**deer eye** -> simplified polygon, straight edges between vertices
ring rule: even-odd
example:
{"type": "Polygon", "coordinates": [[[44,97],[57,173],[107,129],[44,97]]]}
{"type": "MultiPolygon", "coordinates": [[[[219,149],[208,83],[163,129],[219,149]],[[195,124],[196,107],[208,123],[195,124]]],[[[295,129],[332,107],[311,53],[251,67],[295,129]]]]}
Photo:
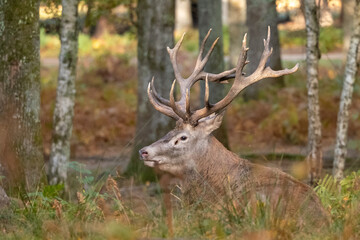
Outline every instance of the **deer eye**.
{"type": "Polygon", "coordinates": [[[188,138],[185,136],[181,136],[180,140],[181,139],[183,141],[184,141],[188,138]]]}

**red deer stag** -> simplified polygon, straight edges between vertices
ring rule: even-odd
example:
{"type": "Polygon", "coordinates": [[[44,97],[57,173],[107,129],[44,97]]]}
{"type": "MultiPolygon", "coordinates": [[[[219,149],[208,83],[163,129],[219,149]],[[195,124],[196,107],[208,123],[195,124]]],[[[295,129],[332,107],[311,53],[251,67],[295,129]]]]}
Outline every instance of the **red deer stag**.
{"type": "MultiPolygon", "coordinates": [[[[222,202],[227,199],[236,200],[240,207],[245,207],[249,204],[260,200],[268,203],[272,206],[280,207],[284,217],[295,217],[300,223],[304,223],[304,215],[318,225],[327,222],[328,217],[312,188],[298,181],[280,170],[254,164],[238,156],[224,147],[212,134],[221,124],[225,109],[244,88],[262,79],[281,76],[293,73],[298,70],[298,64],[291,69],[275,71],[265,65],[272,52],[272,48],[269,48],[270,36],[270,29],[269,27],[266,41],[264,38],[264,50],[257,69],[249,76],[243,75],[243,69],[247,62],[246,34],[243,39],[242,48],[236,68],[217,74],[206,73],[203,70],[218,39],[215,40],[207,54],[202,58],[205,43],[210,34],[210,30],[202,42],[193,73],[187,78],[183,78],[179,71],[176,57],[184,37],[184,34],[173,49],[167,48],[175,74],[175,79],[171,87],[169,101],[158,95],[154,87],[154,78],[149,84],[147,93],[151,103],[160,112],[176,120],[176,127],[165,136],[149,146],[143,148],[138,152],[145,165],[167,173],[165,182],[169,181],[169,177],[181,179],[181,186],[185,199],[191,202],[195,200],[222,202]],[[208,81],[219,82],[227,76],[235,73],[235,79],[227,95],[221,100],[214,104],[209,102],[209,90],[208,81]],[[198,80],[205,80],[205,107],[194,111],[190,106],[190,89],[198,80]],[[180,85],[181,100],[176,101],[174,97],[174,90],[176,82],[180,85]]],[[[171,224],[171,208],[167,209],[170,214],[167,224],[171,224]]],[[[168,201],[167,208],[171,207],[168,201]]]]}

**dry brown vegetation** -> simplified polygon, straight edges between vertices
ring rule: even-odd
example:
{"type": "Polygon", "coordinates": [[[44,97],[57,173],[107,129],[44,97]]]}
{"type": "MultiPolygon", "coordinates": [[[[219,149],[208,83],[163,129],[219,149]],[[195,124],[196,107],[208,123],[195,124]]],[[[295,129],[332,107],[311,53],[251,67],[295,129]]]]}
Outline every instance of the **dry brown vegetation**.
{"type": "MultiPolygon", "coordinates": [[[[80,59],[77,84],[77,91],[72,148],[73,157],[98,155],[103,156],[112,156],[117,155],[119,150],[131,143],[135,131],[136,101],[136,67],[134,61],[107,55],[100,59],[84,58],[80,59]]],[[[280,88],[274,87],[263,90],[258,100],[245,102],[239,97],[228,110],[227,116],[229,139],[233,150],[237,152],[259,151],[259,145],[262,153],[272,153],[275,145],[277,150],[287,152],[286,149],[298,149],[290,152],[298,152],[306,146],[307,135],[306,90],[304,63],[300,63],[300,71],[285,80],[285,86],[280,88]]],[[[339,61],[332,62],[324,60],[320,66],[320,95],[321,117],[323,125],[323,141],[325,150],[333,145],[335,137],[335,130],[342,76],[341,65],[339,61]]],[[[42,96],[42,118],[45,153],[49,152],[52,116],[55,94],[55,85],[49,83],[43,87],[42,96]]],[[[360,129],[359,112],[360,106],[359,89],[355,89],[354,97],[351,111],[352,115],[349,127],[350,147],[358,149],[360,145],[357,133],[360,129]]],[[[184,64],[182,71],[186,73],[191,71],[190,65],[194,60],[193,54],[183,51],[180,56],[182,62],[190,64],[184,64]]],[[[56,78],[56,67],[42,67],[42,75],[46,78],[56,78]]]]}

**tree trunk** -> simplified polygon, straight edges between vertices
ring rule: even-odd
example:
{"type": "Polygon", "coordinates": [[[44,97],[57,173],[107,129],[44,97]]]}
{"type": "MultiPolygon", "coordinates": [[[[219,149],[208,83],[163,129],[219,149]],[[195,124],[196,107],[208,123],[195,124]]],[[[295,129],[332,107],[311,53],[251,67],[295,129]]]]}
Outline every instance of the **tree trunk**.
{"type": "Polygon", "coordinates": [[[168,96],[174,76],[172,66],[166,48],[167,46],[174,47],[174,39],[173,35],[175,16],[175,1],[159,0],[156,4],[151,0],[139,0],[137,8],[138,24],[138,95],[136,136],[132,156],[126,171],[125,175],[136,175],[139,180],[154,180],[154,174],[152,170],[144,165],[139,159],[138,151],[144,146],[151,144],[167,133],[174,125],[174,121],[166,116],[155,110],[148,100],[147,93],[148,84],[153,76],[155,77],[155,86],[159,94],[163,96],[168,96]]]}
{"type": "Polygon", "coordinates": [[[347,136],[349,116],[349,110],[352,100],[353,89],[355,80],[355,76],[357,71],[357,59],[359,47],[360,37],[360,0],[356,0],[355,17],[354,15],[353,33],[350,41],[349,50],[347,56],[347,61],[345,69],[345,74],[343,87],[341,95],[339,112],[338,113],[337,125],[336,140],[335,150],[334,155],[333,174],[336,179],[340,179],[343,178],[343,173],[347,151],[346,144],[347,146],[347,136]]]}
{"type": "Polygon", "coordinates": [[[70,156],[70,141],[72,132],[74,109],[75,87],[78,43],[78,27],[77,29],[78,20],[77,16],[78,0],[62,0],[62,7],[61,30],[60,36],[61,40],[61,50],[59,60],[59,71],[57,91],[55,107],[53,118],[53,131],[49,167],[49,180],[50,184],[55,184],[64,183],[66,186],[67,172],[67,167],[70,156]]]}
{"type": "Polygon", "coordinates": [[[40,111],[40,66],[39,43],[39,0],[17,1],[10,1],[0,0],[0,118],[0,175],[6,177],[2,180],[2,184],[9,194],[15,194],[20,191],[35,191],[37,187],[46,182],[43,157],[39,115],[40,111]]]}
{"type": "Polygon", "coordinates": [[[308,120],[309,124],[308,129],[308,151],[307,162],[309,174],[309,182],[312,184],[316,183],[320,176],[322,168],[321,132],[321,128],[318,91],[318,61],[320,57],[319,44],[319,7],[316,5],[315,0],[305,0],[305,17],[307,37],[306,51],[307,71],[308,104],[308,120]]]}
{"type": "Polygon", "coordinates": [[[176,0],[175,13],[175,29],[178,30],[187,30],[191,28],[192,28],[193,23],[192,25],[191,5],[191,1],[189,0],[176,0]]]}
{"type": "MultiPolygon", "coordinates": [[[[268,26],[271,28],[271,44],[273,48],[273,52],[267,64],[274,70],[282,70],[280,52],[280,45],[277,24],[278,19],[275,0],[246,0],[247,5],[246,10],[247,14],[247,18],[246,22],[248,30],[248,40],[250,51],[248,51],[248,59],[250,62],[245,69],[245,72],[249,75],[253,73],[257,67],[264,48],[263,41],[266,38],[268,26]]],[[[244,91],[244,95],[245,99],[257,99],[260,90],[269,85],[282,83],[282,77],[274,79],[267,79],[252,85],[244,91]]]]}
{"type": "Polygon", "coordinates": [[[230,63],[231,67],[235,67],[237,63],[242,44],[242,40],[244,35],[246,31],[246,0],[229,0],[228,4],[229,4],[229,27],[230,49],[229,53],[230,57],[230,63]]]}
{"type": "MultiPolygon", "coordinates": [[[[208,51],[213,41],[218,37],[220,38],[213,51],[211,56],[204,69],[206,72],[217,73],[224,71],[224,58],[223,47],[222,20],[221,16],[222,10],[221,0],[198,0],[199,41],[199,46],[211,27],[212,31],[204,50],[204,53],[208,51]]],[[[209,83],[210,91],[210,102],[214,103],[220,100],[224,97],[225,93],[225,88],[223,84],[213,83],[209,83]]],[[[226,129],[226,121],[223,122],[220,128],[214,132],[215,137],[222,142],[224,146],[228,148],[228,139],[226,129]]],[[[205,85],[203,80],[201,86],[201,98],[203,99],[205,92],[205,85]]]]}
{"type": "Polygon", "coordinates": [[[329,7],[328,2],[327,0],[323,0],[322,5],[321,3],[320,14],[320,26],[325,27],[332,26],[334,22],[332,14],[329,7]]]}
{"type": "Polygon", "coordinates": [[[354,17],[355,0],[342,0],[342,7],[341,11],[342,19],[342,27],[344,32],[343,43],[343,51],[346,52],[347,52],[349,48],[350,40],[352,34],[352,30],[354,17]]]}

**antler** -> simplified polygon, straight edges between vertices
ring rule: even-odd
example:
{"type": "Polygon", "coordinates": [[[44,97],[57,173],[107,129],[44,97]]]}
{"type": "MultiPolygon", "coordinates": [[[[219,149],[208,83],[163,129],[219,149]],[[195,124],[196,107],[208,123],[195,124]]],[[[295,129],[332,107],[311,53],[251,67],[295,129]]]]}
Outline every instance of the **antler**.
{"type": "Polygon", "coordinates": [[[167,100],[158,95],[153,83],[154,77],[148,86],[148,95],[151,103],[154,105],[155,109],[177,120],[181,118],[185,121],[189,120],[191,116],[190,103],[190,89],[198,80],[205,80],[206,75],[211,82],[223,82],[236,72],[236,68],[231,69],[218,74],[213,74],[205,72],[203,70],[210,57],[211,54],[219,38],[215,40],[203,59],[202,56],[206,42],[212,30],[210,29],[202,42],[194,69],[190,76],[187,78],[182,77],[177,64],[177,54],[185,36],[185,32],[172,50],[169,46],[167,48],[174,71],[175,77],[170,93],[170,100],[167,100]],[[181,99],[176,102],[173,94],[176,82],[178,83],[180,87],[181,99]]]}
{"type": "Polygon", "coordinates": [[[157,110],[175,119],[182,119],[192,125],[197,125],[198,121],[214,113],[218,113],[225,109],[244,88],[265,78],[277,77],[293,73],[298,70],[298,63],[291,69],[287,69],[276,71],[272,70],[269,66],[265,67],[266,62],[272,53],[273,49],[269,47],[270,39],[270,27],[268,27],[267,40],[264,39],[264,50],[257,68],[250,76],[245,77],[241,72],[247,63],[247,51],[250,49],[246,47],[246,33],[242,43],[242,48],[236,68],[217,74],[204,73],[203,69],[208,60],[213,49],[219,38],[217,38],[206,55],[202,60],[202,55],[206,41],[210,34],[211,28],[205,37],[201,45],[198,57],[192,74],[186,79],[182,78],[177,66],[176,56],[184,37],[184,34],[173,49],[168,48],[169,55],[174,69],[176,80],[174,80],[170,93],[170,102],[157,94],[153,84],[153,80],[149,83],[148,92],[149,98],[151,102],[157,110]],[[228,93],[222,100],[213,105],[209,103],[209,81],[218,82],[222,79],[234,73],[235,71],[235,80],[228,93]],[[194,83],[199,80],[205,80],[205,104],[204,108],[191,112],[190,107],[190,89],[194,83]],[[176,103],[173,94],[176,81],[180,84],[181,99],[176,103]]]}
{"type": "MultiPolygon", "coordinates": [[[[257,68],[251,75],[246,77],[242,75],[242,71],[245,66],[249,61],[246,61],[247,57],[247,51],[250,49],[246,47],[246,33],[243,40],[241,53],[237,65],[236,70],[236,74],[234,82],[227,95],[220,101],[213,105],[205,105],[205,107],[201,109],[196,111],[191,117],[190,121],[192,124],[196,124],[198,120],[208,116],[215,112],[218,112],[227,107],[242,90],[248,86],[259,81],[264,78],[277,77],[293,73],[298,70],[298,63],[291,69],[287,69],[276,71],[272,70],[269,66],[265,68],[265,65],[273,50],[273,48],[269,48],[270,38],[270,27],[268,27],[267,40],[264,39],[264,50],[257,68]]],[[[206,91],[208,91],[208,86],[206,86],[206,91]]]]}

